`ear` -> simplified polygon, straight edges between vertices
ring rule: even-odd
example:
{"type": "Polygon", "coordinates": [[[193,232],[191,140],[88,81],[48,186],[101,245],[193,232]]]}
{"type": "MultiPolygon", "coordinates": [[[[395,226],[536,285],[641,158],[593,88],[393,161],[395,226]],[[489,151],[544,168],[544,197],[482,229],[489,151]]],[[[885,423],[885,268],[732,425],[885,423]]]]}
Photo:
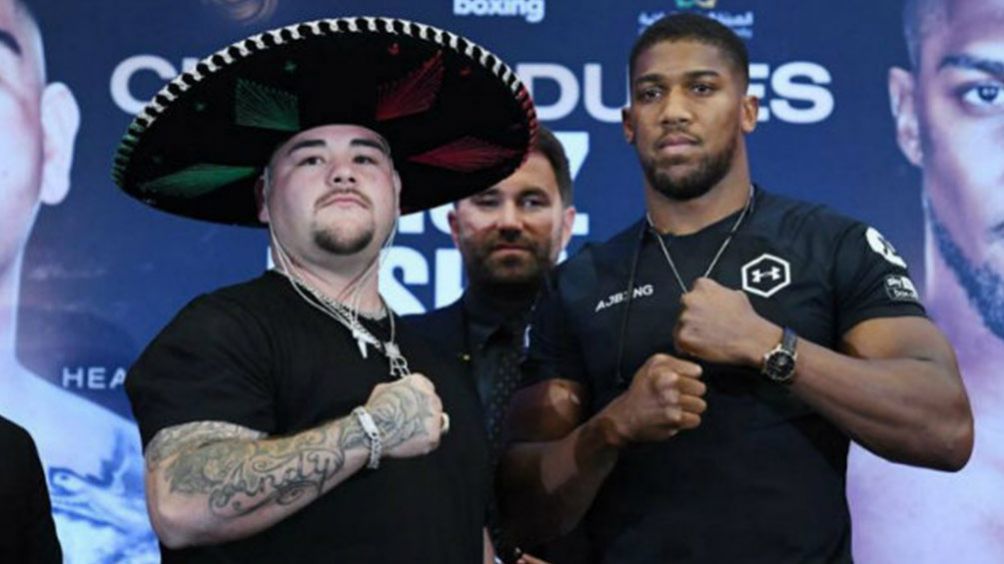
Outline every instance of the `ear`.
{"type": "Polygon", "coordinates": [[[561,240],[561,246],[560,250],[564,250],[567,246],[572,235],[572,231],[576,214],[576,210],[574,206],[568,206],[562,211],[561,240]]]}
{"type": "Polygon", "coordinates": [[[393,169],[392,179],[394,191],[395,199],[396,206],[398,211],[398,215],[400,216],[400,199],[402,188],[402,182],[399,174],[397,170],[393,169]]]}
{"type": "Polygon", "coordinates": [[[758,123],[759,101],[758,97],[750,95],[746,95],[742,98],[741,107],[741,126],[743,133],[748,134],[754,131],[758,123]]]}
{"type": "Polygon", "coordinates": [[[266,180],[265,175],[271,173],[267,168],[257,180],[254,187],[255,198],[258,211],[257,219],[263,223],[269,223],[270,221],[269,212],[267,202],[267,195],[265,192],[266,180]]]}
{"type": "Polygon", "coordinates": [[[894,67],[889,70],[888,83],[891,110],[895,123],[897,143],[905,157],[916,166],[922,166],[923,154],[917,110],[916,89],[916,83],[913,73],[902,68],[894,67]]]}
{"type": "Polygon", "coordinates": [[[622,126],[625,139],[628,144],[634,144],[635,140],[635,129],[633,121],[633,118],[630,106],[621,109],[622,117],[622,126]]]}
{"type": "Polygon", "coordinates": [[[456,209],[460,202],[455,203],[453,208],[448,211],[447,218],[450,230],[450,234],[455,247],[460,248],[459,241],[459,220],[457,216],[456,209]]]}
{"type": "Polygon", "coordinates": [[[72,93],[67,86],[61,83],[51,83],[45,87],[41,96],[40,117],[43,135],[43,154],[44,162],[40,197],[42,202],[51,205],[60,203],[67,195],[70,185],[70,176],[72,164],[74,143],[80,124],[80,113],[78,105],[72,93]]]}

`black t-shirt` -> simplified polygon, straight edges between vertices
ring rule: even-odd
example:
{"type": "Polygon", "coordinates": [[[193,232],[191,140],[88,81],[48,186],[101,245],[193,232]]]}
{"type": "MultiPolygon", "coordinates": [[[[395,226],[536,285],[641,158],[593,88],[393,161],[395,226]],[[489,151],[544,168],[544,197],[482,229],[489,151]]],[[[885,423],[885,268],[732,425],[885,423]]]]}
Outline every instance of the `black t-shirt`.
{"type": "Polygon", "coordinates": [[[55,530],[44,472],[33,440],[24,429],[0,416],[0,493],[0,562],[21,563],[58,563],[62,561],[61,551],[55,530]]]}
{"type": "MultiPolygon", "coordinates": [[[[598,560],[606,562],[829,562],[850,560],[850,525],[844,490],[848,437],[783,386],[769,381],[752,368],[704,364],[708,408],[699,427],[666,441],[626,447],[586,516],[586,526],[598,560]]],[[[877,317],[925,315],[902,260],[876,230],[822,208],[757,191],[752,210],[710,276],[725,287],[744,290],[757,313],[775,323],[793,328],[801,338],[834,349],[842,335],[861,321],[877,317]]],[[[591,394],[590,414],[598,411],[626,389],[635,372],[654,352],[673,354],[672,331],[680,311],[680,289],[653,234],[640,222],[602,245],[591,245],[561,266],[535,314],[527,370],[528,384],[552,377],[578,380],[591,394]],[[635,253],[638,259],[630,304],[625,294],[635,253]],[[617,361],[620,347],[624,350],[618,371],[617,361]]],[[[663,238],[686,284],[703,274],[737,218],[736,214],[692,235],[663,238]]]]}
{"type": "MultiPolygon", "coordinates": [[[[276,436],[293,434],[350,414],[352,408],[364,404],[376,384],[390,381],[387,358],[370,347],[365,360],[348,330],[298,297],[285,277],[270,271],[258,279],[199,297],[183,309],[147,349],[129,372],[126,386],[145,446],[164,427],[197,421],[227,421],[276,436]]],[[[434,357],[422,339],[397,322],[397,340],[412,370],[429,377],[451,418],[451,430],[431,454],[407,459],[382,459],[379,470],[361,470],[296,513],[254,537],[221,545],[176,551],[162,548],[164,562],[314,562],[473,562],[481,559],[487,475],[487,451],[476,393],[454,360],[434,357]]],[[[388,323],[367,325],[378,338],[387,339],[388,323]]]]}

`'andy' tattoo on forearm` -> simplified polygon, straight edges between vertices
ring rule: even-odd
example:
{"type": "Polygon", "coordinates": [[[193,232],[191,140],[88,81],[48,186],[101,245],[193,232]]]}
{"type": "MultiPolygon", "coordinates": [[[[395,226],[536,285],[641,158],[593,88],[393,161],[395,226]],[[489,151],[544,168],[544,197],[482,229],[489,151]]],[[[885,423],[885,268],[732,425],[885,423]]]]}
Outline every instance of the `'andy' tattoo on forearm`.
{"type": "Polygon", "coordinates": [[[323,491],[324,484],[344,467],[347,449],[365,446],[365,436],[355,419],[350,417],[289,437],[262,439],[263,434],[232,424],[213,422],[200,422],[167,429],[170,433],[162,437],[160,433],[148,447],[147,460],[150,467],[159,466],[173,494],[206,495],[209,510],[217,515],[235,517],[249,514],[268,504],[289,505],[306,495],[317,496],[323,491]]]}

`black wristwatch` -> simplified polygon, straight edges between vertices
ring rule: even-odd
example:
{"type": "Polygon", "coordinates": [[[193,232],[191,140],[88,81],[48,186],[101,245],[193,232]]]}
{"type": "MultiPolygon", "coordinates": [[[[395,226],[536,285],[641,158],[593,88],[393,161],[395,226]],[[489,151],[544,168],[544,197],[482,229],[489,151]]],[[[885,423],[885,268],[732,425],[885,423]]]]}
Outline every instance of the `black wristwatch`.
{"type": "Polygon", "coordinates": [[[791,329],[785,326],[780,343],[764,355],[761,373],[773,382],[784,384],[790,384],[794,377],[797,354],[796,350],[797,334],[791,329]]]}

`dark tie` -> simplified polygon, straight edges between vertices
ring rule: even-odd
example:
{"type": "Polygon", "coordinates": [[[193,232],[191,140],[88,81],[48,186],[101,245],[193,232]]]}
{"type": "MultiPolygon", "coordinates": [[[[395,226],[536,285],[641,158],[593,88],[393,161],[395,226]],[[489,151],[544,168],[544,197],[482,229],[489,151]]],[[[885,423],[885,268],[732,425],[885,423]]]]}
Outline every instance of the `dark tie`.
{"type": "MultiPolygon", "coordinates": [[[[487,399],[487,430],[490,448],[490,463],[493,475],[505,445],[504,420],[509,402],[521,380],[520,363],[523,353],[522,341],[525,328],[525,321],[521,319],[506,321],[490,338],[489,346],[497,347],[499,352],[493,380],[487,399]]],[[[514,561],[514,546],[506,531],[500,527],[497,515],[497,502],[492,495],[489,510],[489,529],[498,554],[507,562],[514,561]]]]}
{"type": "Polygon", "coordinates": [[[494,465],[504,445],[503,429],[504,419],[509,402],[521,379],[519,364],[522,356],[522,334],[525,326],[521,319],[508,322],[500,326],[492,338],[495,346],[499,347],[500,353],[497,357],[497,364],[488,400],[487,410],[487,430],[491,447],[492,461],[494,465]]]}

